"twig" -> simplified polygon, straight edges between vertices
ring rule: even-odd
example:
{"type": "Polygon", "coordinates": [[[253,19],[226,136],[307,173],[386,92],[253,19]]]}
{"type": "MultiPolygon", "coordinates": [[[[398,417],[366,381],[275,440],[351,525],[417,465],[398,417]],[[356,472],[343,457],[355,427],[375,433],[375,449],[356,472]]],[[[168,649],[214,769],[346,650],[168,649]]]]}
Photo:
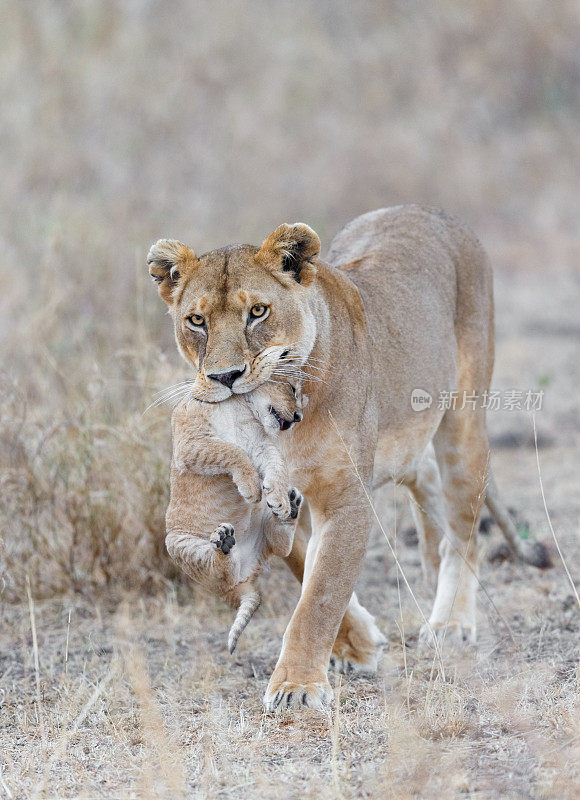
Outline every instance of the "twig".
{"type": "Polygon", "coordinates": [[[70,628],[71,620],[72,608],[69,608],[68,617],[66,638],[64,659],[65,675],[69,674],[68,673],[68,666],[69,644],[70,628]]]}
{"type": "Polygon", "coordinates": [[[10,789],[4,780],[3,775],[4,765],[0,765],[0,785],[3,789],[8,799],[8,800],[12,800],[13,795],[10,789]]]}
{"type": "Polygon", "coordinates": [[[44,723],[43,722],[40,683],[40,676],[39,655],[36,630],[34,609],[34,605],[31,592],[30,581],[28,573],[26,576],[26,588],[27,592],[32,633],[33,651],[35,671],[36,687],[36,703],[38,720],[40,727],[42,739],[45,739],[44,723]]]}
{"type": "Polygon", "coordinates": [[[540,465],[537,436],[535,413],[532,413],[532,418],[535,450],[539,481],[540,490],[545,511],[549,527],[557,549],[560,558],[573,591],[578,606],[580,609],[580,598],[577,590],[565,560],[553,527],[547,506],[543,485],[540,465]]]}
{"type": "Polygon", "coordinates": [[[338,764],[340,729],[340,706],[341,684],[341,674],[337,673],[335,681],[335,710],[331,736],[332,742],[332,750],[331,761],[334,789],[334,798],[342,797],[340,785],[340,778],[338,764]]]}

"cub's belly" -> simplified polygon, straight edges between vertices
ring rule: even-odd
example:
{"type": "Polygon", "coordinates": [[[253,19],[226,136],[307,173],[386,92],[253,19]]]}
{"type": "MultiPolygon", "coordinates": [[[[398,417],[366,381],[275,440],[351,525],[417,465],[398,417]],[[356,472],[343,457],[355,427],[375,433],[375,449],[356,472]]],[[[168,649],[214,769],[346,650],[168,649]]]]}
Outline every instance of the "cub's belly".
{"type": "Polygon", "coordinates": [[[243,500],[229,475],[203,476],[188,471],[180,472],[172,467],[171,474],[171,493],[166,515],[166,528],[185,530],[197,535],[210,535],[220,524],[227,522],[235,526],[244,523],[248,513],[248,504],[243,500]]]}

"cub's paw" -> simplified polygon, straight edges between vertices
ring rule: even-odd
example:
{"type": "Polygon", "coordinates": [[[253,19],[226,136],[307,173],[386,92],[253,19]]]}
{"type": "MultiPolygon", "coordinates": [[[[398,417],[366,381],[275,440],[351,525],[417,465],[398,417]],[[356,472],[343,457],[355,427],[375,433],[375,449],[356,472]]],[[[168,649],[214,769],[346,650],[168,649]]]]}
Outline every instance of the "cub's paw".
{"type": "Polygon", "coordinates": [[[299,511],[301,505],[303,500],[303,496],[297,488],[291,487],[288,493],[288,497],[290,504],[290,516],[293,520],[297,518],[299,511]]]}
{"type": "Polygon", "coordinates": [[[223,523],[211,534],[210,541],[215,545],[217,549],[221,550],[223,554],[227,555],[235,544],[234,527],[228,523],[223,523]]]}
{"type": "Polygon", "coordinates": [[[256,472],[255,476],[243,474],[244,475],[234,474],[233,479],[241,496],[248,502],[252,503],[256,503],[260,502],[262,495],[262,489],[259,477],[256,472]]]}
{"type": "Polygon", "coordinates": [[[263,704],[266,711],[275,712],[289,708],[309,708],[322,710],[331,703],[333,696],[333,691],[328,681],[299,684],[288,680],[272,686],[272,680],[263,698],[263,704]]]}
{"type": "Polygon", "coordinates": [[[267,506],[278,519],[284,521],[290,518],[292,510],[288,492],[285,487],[279,485],[270,485],[265,483],[263,486],[263,491],[267,506]]]}

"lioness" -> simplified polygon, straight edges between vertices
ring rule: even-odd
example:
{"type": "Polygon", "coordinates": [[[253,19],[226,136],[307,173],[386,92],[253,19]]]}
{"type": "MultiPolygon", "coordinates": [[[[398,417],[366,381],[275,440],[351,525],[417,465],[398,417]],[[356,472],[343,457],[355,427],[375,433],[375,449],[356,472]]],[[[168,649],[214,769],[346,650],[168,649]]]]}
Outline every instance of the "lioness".
{"type": "MultiPolygon", "coordinates": [[[[173,453],[170,477],[171,493],[166,515],[166,545],[171,558],[194,580],[238,609],[228,640],[228,649],[233,653],[240,635],[261,601],[254,584],[263,565],[272,555],[286,557],[290,553],[302,495],[296,488],[289,486],[288,471],[277,442],[280,431],[289,429],[302,419],[302,395],[300,386],[277,379],[244,395],[234,395],[219,403],[206,402],[193,391],[176,406],[172,417],[173,453]]],[[[279,362],[280,351],[273,347],[269,357],[279,362]]]]}
{"type": "Polygon", "coordinates": [[[435,401],[418,413],[411,406],[412,390],[421,389],[435,399],[440,392],[463,391],[480,396],[490,387],[494,353],[492,273],[481,245],[464,225],[440,211],[408,206],[374,211],[352,221],[333,239],[326,263],[319,258],[319,236],[307,224],[280,225],[260,246],[234,245],[198,256],[187,246],[171,239],[157,242],[148,255],[149,270],[172,314],[178,348],[197,371],[195,385],[213,402],[253,390],[268,380],[275,366],[262,356],[271,346],[279,347],[302,379],[310,401],[301,423],[281,437],[293,483],[307,498],[312,530],[307,546],[297,534],[287,563],[302,583],[302,594],[283,638],[282,650],[263,699],[266,709],[302,706],[321,707],[332,698],[327,672],[331,655],[340,668],[374,669],[384,638],[353,593],[373,518],[366,492],[390,479],[405,484],[416,501],[426,575],[436,581],[435,603],[421,637],[476,640],[477,522],[485,497],[512,545],[522,557],[542,557],[542,553],[524,551],[511,522],[488,479],[489,470],[485,410],[480,403],[442,410],[435,401]]]}

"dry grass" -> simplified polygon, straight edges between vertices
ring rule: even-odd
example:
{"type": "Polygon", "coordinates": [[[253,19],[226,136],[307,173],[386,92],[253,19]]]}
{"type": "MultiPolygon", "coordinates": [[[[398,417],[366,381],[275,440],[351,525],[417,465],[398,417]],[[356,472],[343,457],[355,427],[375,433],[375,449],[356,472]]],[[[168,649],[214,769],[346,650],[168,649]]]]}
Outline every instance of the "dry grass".
{"type": "MultiPolygon", "coordinates": [[[[372,537],[360,591],[391,641],[376,680],[342,681],[333,715],[262,716],[259,702],[298,590],[279,566],[265,580],[266,601],[233,662],[224,649],[229,612],[199,596],[172,573],[161,549],[169,454],[168,417],[164,409],[143,414],[155,391],[187,375],[143,265],[149,244],[160,236],[177,236],[201,251],[233,241],[258,242],[280,222],[301,219],[315,226],[326,243],[347,219],[370,208],[410,201],[440,204],[470,220],[489,248],[497,272],[498,352],[495,388],[546,386],[545,408],[537,418],[545,498],[573,580],[580,574],[578,475],[580,422],[577,301],[580,215],[574,164],[580,162],[578,2],[399,3],[263,2],[19,2],[8,0],[0,8],[0,85],[4,102],[0,137],[1,351],[0,444],[0,797],[322,797],[576,797],[579,777],[578,618],[570,586],[560,565],[545,575],[509,564],[493,567],[482,560],[482,579],[516,636],[515,645],[481,592],[481,645],[476,653],[443,652],[445,675],[415,648],[419,616],[378,533],[372,537]]],[[[522,445],[498,452],[493,469],[510,502],[548,539],[528,416],[497,412],[489,422],[493,441],[522,445]]],[[[417,553],[399,541],[397,555],[425,611],[417,553]]],[[[381,518],[403,530],[407,511],[390,492],[380,503],[381,518]]]]}
{"type": "MultiPolygon", "coordinates": [[[[416,649],[419,618],[409,597],[401,598],[407,638],[404,657],[394,609],[397,595],[394,569],[378,561],[366,570],[365,600],[380,616],[390,642],[376,679],[341,681],[333,713],[306,712],[275,717],[261,714],[259,700],[275,661],[280,636],[297,594],[285,573],[276,568],[268,577],[268,602],[233,660],[225,646],[230,611],[192,596],[187,588],[139,599],[133,596],[116,610],[71,597],[35,604],[40,670],[39,700],[37,694],[30,618],[23,607],[11,606],[5,613],[2,638],[2,722],[5,738],[3,779],[15,797],[340,797],[575,797],[578,778],[578,726],[577,617],[562,599],[561,576],[553,572],[539,580],[528,597],[520,590],[521,568],[483,566],[483,577],[516,628],[518,647],[514,647],[493,615],[483,607],[481,647],[464,654],[445,652],[446,682],[430,658],[416,649]]],[[[407,548],[400,554],[405,569],[416,584],[420,584],[416,552],[407,548]]]]}

